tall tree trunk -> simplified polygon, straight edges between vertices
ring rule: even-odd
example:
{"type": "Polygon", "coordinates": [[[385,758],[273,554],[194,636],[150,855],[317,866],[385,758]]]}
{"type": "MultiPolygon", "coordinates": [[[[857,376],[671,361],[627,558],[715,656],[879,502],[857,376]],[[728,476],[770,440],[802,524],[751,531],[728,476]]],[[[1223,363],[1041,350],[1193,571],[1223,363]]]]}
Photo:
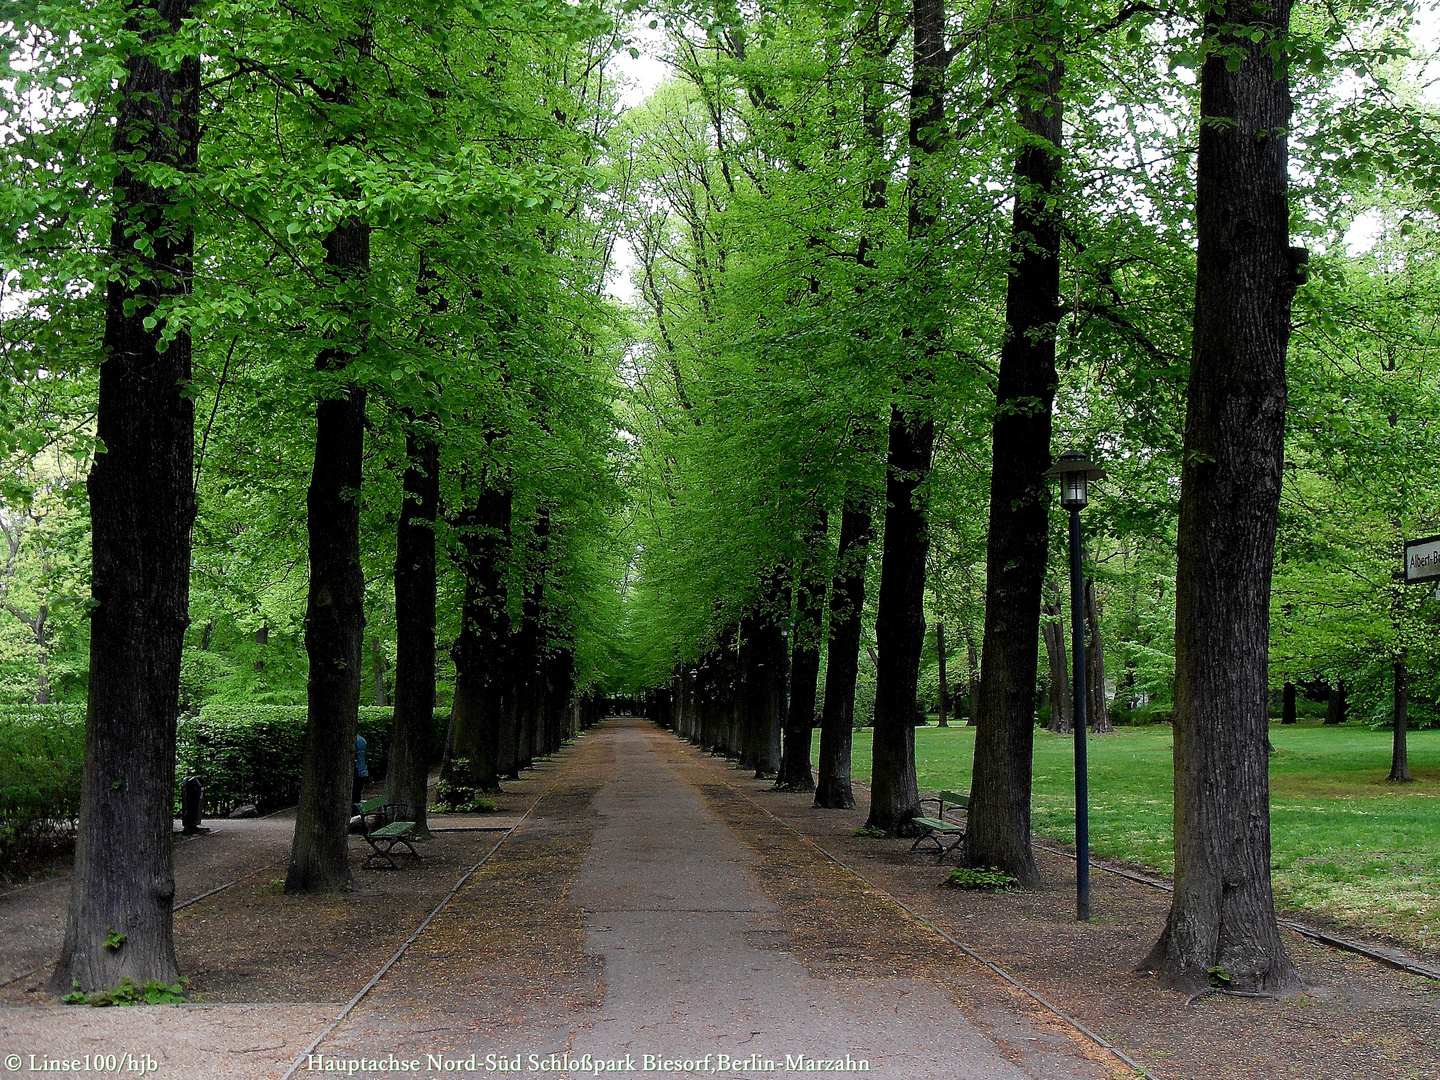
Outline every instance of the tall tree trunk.
{"type": "Polygon", "coordinates": [[[1072,699],[1062,605],[1058,588],[1053,581],[1045,585],[1045,599],[1042,612],[1046,616],[1041,628],[1050,670],[1050,722],[1047,729],[1052,733],[1065,734],[1073,732],[1072,699]]]}
{"type": "Polygon", "coordinates": [[[132,4],[126,32],[139,35],[122,84],[112,145],[122,164],[115,181],[109,260],[115,271],[107,283],[97,418],[98,453],[89,478],[93,560],[89,690],[79,828],[64,942],[50,985],[63,994],[77,984],[87,992],[118,985],[122,977],[171,983],[179,976],[173,941],[172,805],[180,665],[186,626],[194,498],[190,335],[182,328],[163,346],[165,304],[191,291],[193,240],[190,218],[176,213],[176,190],[152,186],[130,169],[131,156],[185,175],[196,171],[200,59],[172,54],[174,38],[193,8],[189,0],[132,4]],[[117,932],[125,937],[117,948],[106,944],[117,932]],[[159,309],[161,322],[147,329],[159,309]]]}
{"type": "Polygon", "coordinates": [[[789,791],[812,792],[817,788],[811,765],[811,748],[813,737],[826,583],[823,573],[829,526],[828,512],[821,509],[809,536],[799,574],[795,624],[792,636],[792,654],[789,702],[781,771],[777,786],[789,791]]]}
{"type": "Polygon", "coordinates": [[[1289,34],[1291,0],[1225,0],[1205,12],[1206,37],[1219,45],[1202,66],[1197,185],[1197,285],[1177,538],[1176,625],[1176,687],[1174,720],[1175,888],[1168,924],[1147,961],[1166,985],[1191,993],[1208,985],[1219,968],[1232,989],[1279,992],[1300,984],[1277,927],[1271,883],[1267,735],[1271,581],[1283,458],[1286,400],[1285,361],[1300,252],[1288,247],[1287,136],[1291,113],[1287,68],[1276,55],[1289,34]]]}
{"type": "Polygon", "coordinates": [[[1282,725],[1295,724],[1297,720],[1296,687],[1294,683],[1288,681],[1283,684],[1282,693],[1282,714],[1281,719],[1282,725]]]}
{"type": "Polygon", "coordinates": [[[945,646],[944,623],[937,621],[936,628],[937,659],[938,667],[938,721],[937,726],[943,728],[948,727],[947,713],[948,695],[945,646]]]}
{"type": "MultiPolygon", "coordinates": [[[[364,636],[364,580],[360,559],[359,498],[362,475],[366,392],[353,384],[336,396],[318,402],[314,465],[307,495],[310,576],[306,614],[305,643],[309,661],[307,726],[295,830],[285,888],[287,894],[349,889],[348,824],[351,813],[364,636]]],[[[349,218],[331,231],[324,241],[326,269],[335,283],[362,278],[369,271],[370,226],[349,218]]],[[[315,362],[318,372],[342,370],[349,361],[349,350],[340,346],[323,349],[315,362]]]]}
{"type": "Polygon", "coordinates": [[[1326,714],[1324,723],[1328,725],[1336,725],[1345,723],[1348,718],[1348,688],[1346,682],[1343,678],[1329,686],[1326,714]]]}
{"type": "MultiPolygon", "coordinates": [[[[552,754],[562,746],[567,736],[565,719],[568,715],[575,688],[574,676],[575,671],[573,642],[552,642],[545,659],[546,713],[544,754],[552,754]]],[[[672,710],[674,705],[672,696],[670,702],[672,710]]]]}
{"type": "Polygon", "coordinates": [[[1393,727],[1392,762],[1388,780],[1396,783],[1411,782],[1412,778],[1408,763],[1407,738],[1409,693],[1408,670],[1408,657],[1406,648],[1401,647],[1393,665],[1394,686],[1393,691],[1393,727]]]}
{"type": "Polygon", "coordinates": [[[1018,153],[1006,304],[1007,333],[1001,354],[993,425],[985,616],[979,712],[967,833],[967,857],[971,865],[999,867],[1028,889],[1040,883],[1031,844],[1031,788],[1037,658],[1042,579],[1047,565],[1049,492],[1044,474],[1050,464],[1051,413],[1056,386],[1055,332],[1059,314],[1059,222],[1053,207],[1059,192],[1063,72],[1053,0],[1032,0],[1027,49],[1018,66],[1030,76],[1019,92],[1018,123],[1031,140],[1018,153]]]}
{"type": "Polygon", "coordinates": [[[436,692],[436,547],[435,528],[439,505],[439,449],[428,425],[421,426],[412,420],[406,439],[407,460],[394,566],[397,634],[397,653],[394,688],[395,699],[390,752],[385,793],[400,819],[414,821],[422,835],[427,831],[426,815],[431,736],[436,692]]]}
{"type": "Polygon", "coordinates": [[[543,646],[542,618],[545,599],[545,584],[549,554],[550,511],[543,506],[538,510],[533,530],[533,548],[523,591],[521,626],[515,639],[514,656],[514,693],[519,747],[517,765],[521,768],[530,768],[538,751],[543,695],[541,687],[541,658],[543,646]]]}
{"type": "Polygon", "coordinates": [[[748,735],[741,759],[742,767],[753,768],[756,779],[774,779],[780,770],[788,659],[787,642],[781,631],[778,613],[789,609],[790,592],[781,571],[776,570],[772,575],[758,608],[749,620],[748,660],[745,670],[745,724],[748,735]]]}
{"type": "MultiPolygon", "coordinates": [[[[366,392],[353,382],[317,403],[315,457],[307,498],[310,579],[307,598],[305,643],[309,664],[307,683],[307,726],[294,837],[285,884],[286,893],[349,890],[351,881],[348,858],[348,823],[351,813],[364,639],[364,579],[360,562],[359,495],[362,481],[366,392]]],[[[369,312],[357,310],[355,296],[369,275],[371,225],[354,216],[340,220],[323,241],[325,256],[322,278],[327,284],[335,310],[346,317],[350,336],[320,351],[315,361],[318,373],[342,372],[365,346],[369,312]]],[[[373,45],[367,11],[355,25],[356,34],[338,43],[337,53],[353,62],[369,57],[373,45]]],[[[353,110],[353,84],[343,78],[318,89],[319,98],[341,119],[353,110]]],[[[338,136],[334,145],[340,145],[353,136],[338,136]]]]}
{"type": "Polygon", "coordinates": [[[821,730],[815,807],[847,810],[855,805],[852,787],[851,760],[854,706],[865,597],[865,579],[873,528],[867,491],[846,500],[842,513],[837,560],[830,592],[830,616],[826,674],[821,717],[821,730]]]}
{"type": "Polygon", "coordinates": [[[512,516],[512,493],[508,486],[491,481],[483,482],[474,502],[458,520],[459,542],[458,561],[465,578],[461,629],[451,653],[456,665],[452,744],[440,775],[452,799],[468,801],[477,793],[500,791],[500,741],[508,665],[506,655],[510,633],[505,575],[512,516]]]}
{"type": "Polygon", "coordinates": [[[1085,605],[1088,640],[1086,652],[1087,671],[1086,676],[1087,707],[1089,730],[1098,733],[1112,733],[1114,729],[1110,718],[1107,698],[1103,643],[1100,620],[1100,614],[1093,580],[1085,579],[1085,605]]]}
{"type": "Polygon", "coordinates": [[[947,62],[944,0],[912,0],[913,58],[909,100],[907,228],[913,259],[910,286],[917,293],[912,325],[905,327],[905,345],[923,354],[917,366],[906,374],[907,401],[892,405],[888,429],[885,520],[875,634],[878,647],[870,812],[867,824],[892,835],[905,831],[920,808],[914,757],[914,735],[918,674],[924,634],[924,587],[929,544],[928,513],[921,487],[931,468],[935,432],[928,385],[934,374],[929,368],[938,340],[941,298],[934,255],[927,247],[940,210],[940,178],[935,160],[945,141],[944,81],[947,62]]]}
{"type": "Polygon", "coordinates": [[[914,733],[919,662],[925,628],[923,610],[925,567],[929,544],[927,515],[917,490],[929,469],[933,438],[933,420],[897,407],[892,410],[887,468],[885,520],[875,634],[878,648],[872,763],[871,809],[867,825],[893,835],[902,832],[920,807],[914,760],[914,733]]]}

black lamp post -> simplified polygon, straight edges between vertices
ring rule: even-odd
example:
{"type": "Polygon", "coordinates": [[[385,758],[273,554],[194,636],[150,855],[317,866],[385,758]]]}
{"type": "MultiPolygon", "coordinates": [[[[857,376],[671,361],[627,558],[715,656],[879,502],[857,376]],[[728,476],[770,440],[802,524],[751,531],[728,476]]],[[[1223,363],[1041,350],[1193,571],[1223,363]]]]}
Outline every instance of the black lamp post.
{"type": "Polygon", "coordinates": [[[1074,709],[1077,881],[1077,921],[1088,921],[1090,917],[1089,849],[1088,838],[1088,769],[1086,739],[1087,719],[1086,673],[1084,639],[1081,510],[1088,504],[1088,482],[1104,478],[1105,472],[1089,461],[1079,451],[1066,451],[1045,475],[1059,480],[1061,505],[1069,512],[1069,529],[1074,709]]]}

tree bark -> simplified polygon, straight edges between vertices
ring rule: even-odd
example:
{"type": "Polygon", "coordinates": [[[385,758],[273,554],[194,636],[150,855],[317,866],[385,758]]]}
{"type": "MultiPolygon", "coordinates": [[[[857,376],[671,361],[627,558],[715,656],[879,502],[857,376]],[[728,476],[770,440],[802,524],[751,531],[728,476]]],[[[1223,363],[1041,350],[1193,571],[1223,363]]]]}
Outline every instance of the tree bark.
{"type": "Polygon", "coordinates": [[[452,649],[456,673],[452,745],[440,775],[452,797],[466,802],[480,792],[499,792],[500,740],[508,664],[505,655],[510,634],[505,572],[512,516],[512,493],[509,487],[493,480],[483,482],[473,502],[460,517],[458,562],[465,578],[461,631],[452,649]]]}
{"type": "Polygon", "coordinates": [[[852,787],[851,758],[854,705],[865,596],[865,581],[869,550],[873,537],[869,500],[862,495],[847,500],[842,513],[837,561],[830,592],[830,616],[827,664],[821,719],[818,780],[814,805],[819,808],[850,809],[855,805],[852,787]]]}
{"type": "Polygon", "coordinates": [[[126,31],[138,35],[138,45],[127,59],[111,146],[122,164],[115,181],[109,260],[114,271],[106,287],[97,423],[101,447],[89,477],[93,559],[89,689],[79,827],[64,943],[50,982],[53,990],[67,994],[76,984],[87,992],[118,985],[122,977],[173,983],[179,975],[173,940],[172,808],[180,665],[188,613],[191,531],[195,510],[193,480],[194,413],[187,391],[191,377],[192,344],[187,330],[165,327],[163,305],[190,292],[193,272],[193,229],[176,211],[177,191],[150,185],[129,166],[133,159],[192,175],[197,168],[200,58],[168,56],[157,62],[193,9],[189,0],[156,0],[132,5],[126,31]],[[145,327],[159,310],[159,325],[145,327]]]}
{"type": "Polygon", "coordinates": [[[929,470],[933,440],[933,420],[896,407],[891,415],[886,487],[887,502],[881,560],[881,576],[875,632],[878,648],[872,763],[871,807],[867,825],[891,835],[901,834],[920,808],[914,758],[914,725],[919,663],[924,634],[923,594],[929,542],[927,515],[917,489],[929,470]]]}
{"type": "Polygon", "coordinates": [[[1402,646],[1393,665],[1394,684],[1393,693],[1393,728],[1392,761],[1388,781],[1400,783],[1411,782],[1412,778],[1408,763],[1407,736],[1409,691],[1407,650],[1402,646]]]}
{"type": "Polygon", "coordinates": [[[786,702],[788,651],[777,612],[789,610],[790,593],[788,585],[782,585],[782,573],[776,570],[772,575],[758,607],[747,621],[749,627],[745,671],[745,725],[748,735],[741,756],[741,767],[753,768],[756,779],[772,779],[777,777],[781,764],[782,735],[786,702]]]}
{"type": "Polygon", "coordinates": [[[406,439],[407,460],[394,566],[397,642],[391,746],[386,778],[386,795],[400,819],[414,821],[420,834],[427,834],[428,775],[436,689],[436,547],[435,528],[439,505],[439,450],[430,428],[412,420],[406,439]]]}
{"type": "Polygon", "coordinates": [[[1201,117],[1197,166],[1197,283],[1177,539],[1174,741],[1175,885],[1169,921],[1145,965],[1158,971],[1164,985],[1191,993],[1208,986],[1218,970],[1229,988],[1277,993],[1300,985],[1279,933],[1271,888],[1267,736],[1271,577],[1282,475],[1286,402],[1285,363],[1299,254],[1288,247],[1287,134],[1291,113],[1286,69],[1273,53],[1288,36],[1291,0],[1226,0],[1205,12],[1205,34],[1223,47],[1209,54],[1201,73],[1201,117]]]}
{"type": "Polygon", "coordinates": [[[947,680],[944,626],[943,622],[937,621],[936,628],[937,659],[938,669],[938,721],[937,726],[943,728],[948,727],[947,712],[947,680]]]}
{"type": "Polygon", "coordinates": [[[1340,679],[1335,683],[1330,685],[1327,703],[1326,715],[1324,723],[1328,725],[1336,725],[1345,723],[1348,718],[1348,688],[1345,679],[1340,679]]]}
{"type": "Polygon", "coordinates": [[[828,545],[829,513],[822,508],[809,535],[799,575],[795,625],[792,634],[792,659],[790,667],[790,692],[780,777],[776,786],[790,791],[811,792],[816,790],[811,757],[820,656],[820,643],[826,584],[823,572],[825,550],[828,545]]]}
{"type": "Polygon", "coordinates": [[[929,542],[928,513],[922,487],[932,465],[934,423],[927,386],[934,375],[929,366],[937,346],[941,297],[934,257],[926,249],[939,214],[942,185],[935,160],[945,141],[945,0],[912,0],[912,80],[909,97],[907,228],[913,258],[909,284],[918,301],[903,335],[906,345],[923,353],[919,366],[905,374],[909,402],[892,404],[888,430],[885,521],[875,633],[878,649],[869,826],[892,836],[906,831],[920,807],[913,755],[918,675],[925,628],[923,604],[929,542]]]}
{"type": "MultiPolygon", "coordinates": [[[[307,725],[299,802],[285,891],[291,893],[346,890],[351,883],[348,855],[348,824],[351,813],[364,638],[364,582],[360,559],[359,494],[362,478],[366,392],[352,383],[338,395],[318,402],[314,465],[307,495],[310,576],[304,639],[309,660],[307,725]]],[[[336,283],[365,276],[370,266],[370,226],[349,218],[333,229],[324,242],[326,270],[336,283]]],[[[315,365],[320,372],[341,370],[348,364],[349,350],[337,345],[321,351],[315,365]]]]}
{"type": "Polygon", "coordinates": [[[1087,720],[1090,730],[1097,733],[1112,733],[1114,728],[1110,718],[1107,697],[1103,642],[1098,604],[1093,580],[1085,579],[1085,600],[1086,620],[1089,640],[1086,652],[1087,672],[1087,720]]]}
{"type": "Polygon", "coordinates": [[[1051,412],[1056,388],[1055,333],[1059,315],[1060,224],[1053,206],[1059,192],[1063,69],[1051,0],[1034,0],[1029,17],[1034,21],[1019,69],[1029,73],[1028,85],[1021,87],[1017,121],[1030,140],[1018,152],[1006,309],[1007,337],[1002,347],[993,424],[985,616],[979,712],[967,833],[967,857],[971,866],[1000,868],[1028,889],[1040,883],[1031,843],[1031,794],[1036,678],[1042,579],[1047,565],[1049,491],[1044,474],[1050,465],[1051,412]]]}
{"type": "Polygon", "coordinates": [[[1046,596],[1043,612],[1046,617],[1041,627],[1050,671],[1050,716],[1049,731],[1058,734],[1073,733],[1072,698],[1064,630],[1063,610],[1058,588],[1053,581],[1045,586],[1046,596]]]}

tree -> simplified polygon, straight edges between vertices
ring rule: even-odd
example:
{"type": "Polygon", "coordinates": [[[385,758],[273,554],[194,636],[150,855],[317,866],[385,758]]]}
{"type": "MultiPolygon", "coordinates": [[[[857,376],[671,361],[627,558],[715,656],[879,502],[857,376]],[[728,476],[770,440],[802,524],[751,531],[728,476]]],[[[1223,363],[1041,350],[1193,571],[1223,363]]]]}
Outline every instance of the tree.
{"type": "Polygon", "coordinates": [[[1284,447],[1286,390],[1285,369],[1292,301],[1305,252],[1289,247],[1287,148],[1291,106],[1284,52],[1290,25],[1290,0],[1245,4],[1231,0],[1206,12],[1196,213],[1198,248],[1192,362],[1182,465],[1176,593],[1176,685],[1174,718],[1175,888],[1168,924],[1145,964],[1159,971],[1163,984],[1189,993],[1208,985],[1219,970],[1230,988],[1279,993],[1300,984],[1276,925],[1270,874],[1267,727],[1270,588],[1284,447]]]}
{"type": "Polygon", "coordinates": [[[855,807],[851,774],[851,756],[855,693],[865,602],[865,586],[868,555],[872,539],[872,519],[869,507],[869,492],[863,488],[848,496],[843,508],[835,572],[830,591],[829,633],[819,752],[819,774],[814,805],[821,808],[848,809],[855,807]]]}
{"type": "Polygon", "coordinates": [[[825,564],[829,539],[829,514],[822,508],[806,538],[804,555],[798,562],[795,614],[791,635],[790,688],[780,772],[777,778],[777,788],[799,792],[814,792],[816,787],[811,764],[811,751],[821,650],[821,639],[826,592],[825,564]]]}
{"type": "Polygon", "coordinates": [[[432,720],[436,699],[436,535],[440,484],[437,433],[411,415],[411,429],[406,434],[407,465],[403,480],[403,499],[398,525],[394,570],[397,635],[393,726],[386,780],[386,799],[396,807],[397,819],[415,822],[418,833],[425,834],[432,720]]]}
{"type": "Polygon", "coordinates": [[[1050,464],[1051,410],[1056,389],[1055,336],[1059,314],[1059,224],[1056,213],[1060,168],[1062,62],[1058,52],[1058,10],[1045,0],[1030,6],[1017,61],[1018,121],[1026,139],[1016,158],[1010,269],[1006,297],[1006,336],[1001,353],[993,433],[989,531],[987,536],[985,630],[982,648],[980,698],[965,856],[972,866],[998,866],[1026,888],[1039,884],[1030,834],[1031,773],[1041,586],[1047,561],[1049,491],[1043,474],[1050,464]]]}
{"type": "Polygon", "coordinates": [[[878,646],[871,802],[867,825],[895,836],[920,809],[914,758],[914,732],[919,661],[926,628],[923,609],[929,536],[923,484],[932,466],[934,419],[929,385],[935,377],[931,361],[939,346],[937,267],[930,251],[942,196],[938,158],[946,142],[945,75],[949,55],[945,39],[945,6],[942,0],[914,0],[912,7],[913,42],[908,135],[910,166],[907,181],[907,237],[911,250],[915,321],[905,327],[901,342],[915,357],[903,372],[904,390],[890,408],[886,462],[885,503],[880,585],[875,630],[878,646]]]}
{"type": "Polygon", "coordinates": [[[95,990],[117,985],[122,977],[173,983],[178,975],[172,932],[175,887],[171,859],[173,769],[181,655],[188,614],[191,531],[194,514],[194,405],[187,392],[191,374],[191,338],[183,322],[172,319],[172,306],[190,292],[194,241],[190,186],[198,155],[200,59],[183,25],[193,14],[189,0],[128,4],[123,34],[134,43],[124,58],[124,76],[115,106],[113,206],[96,431],[102,447],[89,476],[93,554],[90,685],[80,823],[65,940],[50,983],[56,991],[95,990]]]}
{"type": "MultiPolygon", "coordinates": [[[[367,391],[344,371],[364,351],[369,319],[364,285],[371,268],[371,225],[360,213],[349,213],[336,222],[324,242],[324,278],[335,292],[335,319],[344,330],[336,342],[317,353],[315,370],[331,379],[316,407],[314,463],[306,499],[310,576],[305,619],[305,644],[310,666],[307,684],[308,715],[300,797],[285,892],[332,891],[349,888],[348,835],[365,628],[359,513],[367,391]]],[[[337,117],[335,132],[327,141],[331,148],[358,148],[362,139],[351,127],[356,89],[348,71],[317,96],[337,117]]],[[[336,50],[347,66],[362,67],[370,60],[374,45],[370,12],[341,28],[336,50]]]]}

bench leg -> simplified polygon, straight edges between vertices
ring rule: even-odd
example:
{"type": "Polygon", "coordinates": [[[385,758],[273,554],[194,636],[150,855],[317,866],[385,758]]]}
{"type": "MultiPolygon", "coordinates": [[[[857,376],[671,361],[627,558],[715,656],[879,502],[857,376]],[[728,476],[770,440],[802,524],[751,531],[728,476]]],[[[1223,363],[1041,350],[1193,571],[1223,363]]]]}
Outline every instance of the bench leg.
{"type": "Polygon", "coordinates": [[[389,869],[396,870],[400,869],[393,856],[394,850],[397,845],[404,845],[410,855],[418,860],[420,856],[408,839],[403,837],[391,839],[385,838],[379,842],[367,837],[367,841],[373,849],[371,854],[367,856],[361,868],[382,868],[378,864],[371,866],[372,860],[383,860],[389,869]],[[380,845],[381,841],[385,844],[383,851],[380,845]]]}

